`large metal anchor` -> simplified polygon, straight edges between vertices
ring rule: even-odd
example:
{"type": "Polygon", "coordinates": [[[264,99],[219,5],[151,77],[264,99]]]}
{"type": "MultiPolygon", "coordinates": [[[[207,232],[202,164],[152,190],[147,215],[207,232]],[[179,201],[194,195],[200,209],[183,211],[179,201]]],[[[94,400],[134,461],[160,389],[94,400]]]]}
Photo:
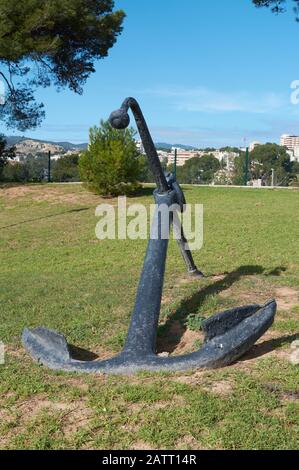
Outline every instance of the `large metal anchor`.
{"type": "MultiPolygon", "coordinates": [[[[23,344],[35,360],[52,369],[68,371],[120,374],[131,374],[140,371],[179,371],[197,368],[217,368],[231,364],[249,350],[273,323],[276,311],[276,302],[273,300],[262,306],[256,304],[232,309],[216,314],[203,322],[203,329],[205,340],[203,347],[196,352],[181,356],[163,357],[156,355],[156,340],[168,244],[168,239],[165,235],[164,221],[160,209],[166,206],[170,207],[176,204],[182,211],[185,200],[182,190],[171,174],[164,174],[154,145],[139,105],[134,98],[127,98],[120,109],[111,114],[110,123],[114,128],[125,129],[130,123],[128,111],[131,107],[157,186],[154,196],[157,207],[152,224],[150,237],[138,288],[130,326],[123,351],[115,357],[101,361],[83,361],[72,358],[66,339],[62,334],[46,328],[24,329],[22,337],[23,344]]],[[[189,273],[194,276],[202,277],[203,275],[196,267],[178,219],[169,211],[168,229],[172,223],[176,232],[180,232],[181,236],[178,242],[189,273]]]]}

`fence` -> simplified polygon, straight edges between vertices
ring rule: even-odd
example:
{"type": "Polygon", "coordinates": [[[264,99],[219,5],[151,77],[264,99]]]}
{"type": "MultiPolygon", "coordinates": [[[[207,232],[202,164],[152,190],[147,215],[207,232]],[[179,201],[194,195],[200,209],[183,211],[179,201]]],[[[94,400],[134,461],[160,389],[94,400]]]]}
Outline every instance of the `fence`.
{"type": "Polygon", "coordinates": [[[79,160],[79,155],[74,154],[74,155],[63,156],[58,159],[51,158],[51,154],[47,153],[46,154],[30,155],[24,157],[20,157],[8,163],[4,168],[1,175],[1,180],[5,182],[18,182],[22,183],[31,182],[75,182],[80,181],[79,170],[78,166],[79,160]]]}

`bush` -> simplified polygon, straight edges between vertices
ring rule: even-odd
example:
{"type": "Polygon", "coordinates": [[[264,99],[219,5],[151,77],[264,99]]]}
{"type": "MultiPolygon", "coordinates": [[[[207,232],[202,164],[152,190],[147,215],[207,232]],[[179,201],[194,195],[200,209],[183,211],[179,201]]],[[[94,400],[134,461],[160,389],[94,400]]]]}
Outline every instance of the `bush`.
{"type": "Polygon", "coordinates": [[[0,134],[0,180],[2,179],[4,170],[7,164],[8,165],[11,159],[12,161],[15,157],[15,149],[14,147],[8,148],[6,139],[5,139],[3,135],[0,134]]]}
{"type": "Polygon", "coordinates": [[[18,162],[14,162],[12,163],[8,163],[4,168],[3,172],[2,179],[7,182],[16,182],[23,183],[27,181],[28,181],[29,177],[27,166],[22,163],[18,162]]]}
{"type": "Polygon", "coordinates": [[[60,158],[52,164],[52,181],[57,182],[76,182],[80,181],[79,170],[79,155],[75,154],[71,155],[67,155],[60,158]]]}
{"type": "Polygon", "coordinates": [[[2,177],[3,180],[9,182],[23,182],[21,183],[30,182],[41,182],[45,180],[48,166],[48,155],[42,153],[35,156],[31,154],[21,158],[19,162],[9,162],[4,169],[2,177]]]}
{"type": "Polygon", "coordinates": [[[220,169],[220,163],[212,154],[208,154],[201,157],[194,157],[186,161],[184,165],[177,168],[177,175],[179,183],[192,184],[208,184],[212,182],[214,178],[215,173],[220,169]]]}
{"type": "Polygon", "coordinates": [[[91,190],[101,195],[111,196],[124,195],[130,194],[138,189],[142,170],[142,166],[140,160],[140,156],[137,150],[134,138],[136,132],[131,128],[120,131],[113,129],[111,125],[105,121],[101,121],[100,127],[93,127],[90,131],[90,141],[88,150],[81,155],[79,162],[79,170],[81,178],[91,190]]]}
{"type": "Polygon", "coordinates": [[[25,166],[27,174],[26,182],[41,182],[47,180],[48,158],[48,153],[40,153],[36,155],[29,154],[21,159],[21,163],[25,166]]]}

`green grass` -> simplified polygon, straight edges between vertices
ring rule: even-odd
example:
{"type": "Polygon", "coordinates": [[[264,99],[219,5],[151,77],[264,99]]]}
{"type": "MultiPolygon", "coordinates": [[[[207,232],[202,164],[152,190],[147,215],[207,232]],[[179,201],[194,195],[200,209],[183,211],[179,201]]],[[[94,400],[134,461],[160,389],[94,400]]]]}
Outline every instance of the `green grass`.
{"type": "MultiPolygon", "coordinates": [[[[172,354],[178,354],[185,340],[184,351],[201,345],[200,327],[202,319],[221,309],[253,302],[261,302],[276,296],[279,303],[292,300],[288,307],[279,308],[276,322],[261,344],[236,365],[218,371],[196,371],[184,374],[140,374],[135,377],[108,377],[55,373],[35,364],[22,348],[20,338],[23,327],[43,325],[63,332],[71,343],[100,355],[113,354],[121,349],[126,335],[147,241],[98,241],[95,236],[95,207],[102,201],[79,185],[22,186],[21,188],[0,187],[0,338],[6,345],[6,362],[0,368],[0,448],[41,449],[81,448],[106,449],[154,448],[173,449],[299,449],[299,370],[289,363],[290,343],[299,337],[299,261],[298,246],[299,220],[299,191],[207,188],[186,188],[187,202],[204,204],[204,248],[195,253],[196,262],[209,277],[199,282],[187,277],[175,241],[170,241],[158,343],[161,353],[168,345],[172,354]]],[[[152,197],[145,190],[144,195],[129,199],[130,203],[152,204],[152,197]]]]}

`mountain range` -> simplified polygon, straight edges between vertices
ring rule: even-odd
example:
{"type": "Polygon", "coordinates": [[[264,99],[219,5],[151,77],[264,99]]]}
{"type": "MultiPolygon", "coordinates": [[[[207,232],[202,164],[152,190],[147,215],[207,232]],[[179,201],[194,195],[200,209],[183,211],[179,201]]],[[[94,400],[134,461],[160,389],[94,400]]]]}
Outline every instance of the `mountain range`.
{"type": "Polygon", "coordinates": [[[75,144],[70,142],[64,141],[66,142],[60,142],[44,140],[36,139],[28,137],[22,136],[7,136],[5,137],[9,146],[13,146],[19,144],[21,144],[26,141],[34,142],[38,145],[39,144],[47,144],[60,147],[64,149],[65,151],[76,150],[84,150],[87,148],[88,144],[87,143],[75,144]]]}
{"type": "MultiPolygon", "coordinates": [[[[5,136],[6,139],[9,146],[16,146],[17,153],[25,155],[30,153],[33,154],[41,153],[50,151],[55,154],[61,154],[74,151],[76,153],[83,150],[87,149],[88,145],[87,143],[76,144],[66,141],[59,142],[55,141],[41,140],[23,136],[5,136]]],[[[162,149],[169,150],[173,147],[180,148],[186,150],[190,150],[195,147],[181,144],[173,144],[162,142],[156,142],[155,145],[157,149],[162,149]]]]}
{"type": "Polygon", "coordinates": [[[179,148],[185,150],[193,150],[195,149],[194,146],[192,146],[181,144],[172,144],[160,142],[156,142],[158,143],[155,143],[156,148],[160,149],[171,150],[172,147],[179,148]]]}

